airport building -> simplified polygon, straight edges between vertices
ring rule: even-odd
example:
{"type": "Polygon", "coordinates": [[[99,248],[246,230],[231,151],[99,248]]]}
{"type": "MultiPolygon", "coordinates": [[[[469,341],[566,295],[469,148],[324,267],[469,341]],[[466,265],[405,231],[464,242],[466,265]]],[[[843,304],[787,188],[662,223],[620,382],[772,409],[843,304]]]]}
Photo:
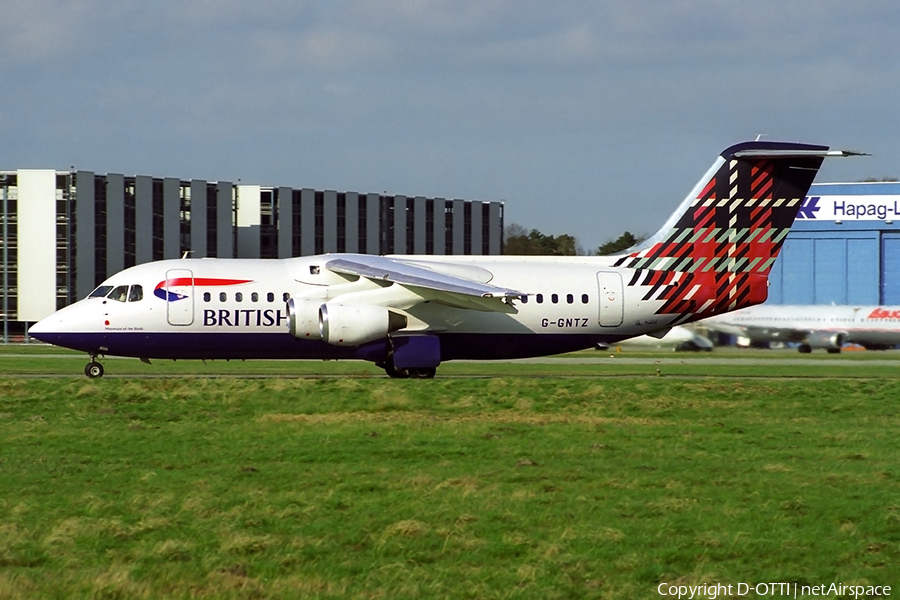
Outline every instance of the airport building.
{"type": "Polygon", "coordinates": [[[109,276],[125,268],[150,261],[182,257],[255,258],[283,258],[332,252],[457,255],[502,254],[503,203],[265,186],[89,172],[25,169],[0,172],[0,228],[2,292],[0,315],[6,330],[22,333],[24,327],[85,296],[109,276]]]}
{"type": "Polygon", "coordinates": [[[772,269],[770,281],[768,304],[807,304],[900,305],[900,182],[873,182],[869,183],[826,183],[813,185],[772,269]]]}

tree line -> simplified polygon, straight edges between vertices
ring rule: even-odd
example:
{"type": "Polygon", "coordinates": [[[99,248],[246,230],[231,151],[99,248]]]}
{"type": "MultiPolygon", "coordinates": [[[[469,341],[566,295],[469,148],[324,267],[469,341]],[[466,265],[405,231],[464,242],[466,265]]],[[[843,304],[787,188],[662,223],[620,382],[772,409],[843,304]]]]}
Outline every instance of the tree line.
{"type": "Polygon", "coordinates": [[[586,251],[578,242],[575,237],[567,234],[553,235],[547,235],[536,229],[529,230],[518,224],[513,223],[507,226],[504,235],[504,255],[547,256],[608,255],[620,252],[637,244],[646,239],[646,235],[635,235],[627,230],[616,239],[610,239],[591,252],[586,251]]]}

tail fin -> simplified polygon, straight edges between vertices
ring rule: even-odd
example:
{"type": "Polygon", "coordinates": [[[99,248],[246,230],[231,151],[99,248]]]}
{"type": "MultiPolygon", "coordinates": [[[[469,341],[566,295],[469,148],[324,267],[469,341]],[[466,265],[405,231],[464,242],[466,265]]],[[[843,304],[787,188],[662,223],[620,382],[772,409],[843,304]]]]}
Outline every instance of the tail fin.
{"type": "Polygon", "coordinates": [[[630,285],[649,285],[648,299],[666,300],[657,313],[684,315],[675,322],[684,322],[763,302],[767,295],[767,277],[794,220],[825,157],[858,154],[838,151],[832,152],[825,146],[783,142],[750,141],[727,148],[662,228],[644,243],[633,248],[615,262],[615,266],[636,269],[630,285]]]}

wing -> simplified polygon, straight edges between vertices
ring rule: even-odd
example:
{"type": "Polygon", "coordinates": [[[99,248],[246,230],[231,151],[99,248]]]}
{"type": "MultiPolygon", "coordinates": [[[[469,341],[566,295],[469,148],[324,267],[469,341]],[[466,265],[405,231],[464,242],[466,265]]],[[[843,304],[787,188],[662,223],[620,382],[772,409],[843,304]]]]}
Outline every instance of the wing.
{"type": "Polygon", "coordinates": [[[439,262],[432,263],[406,261],[402,259],[365,255],[353,255],[331,259],[325,263],[326,268],[336,273],[367,278],[382,285],[395,284],[405,287],[427,300],[455,307],[485,311],[512,313],[517,312],[511,301],[526,295],[520,291],[492,285],[476,280],[490,274],[480,267],[439,262]],[[470,274],[472,278],[462,276],[456,273],[470,274]]]}

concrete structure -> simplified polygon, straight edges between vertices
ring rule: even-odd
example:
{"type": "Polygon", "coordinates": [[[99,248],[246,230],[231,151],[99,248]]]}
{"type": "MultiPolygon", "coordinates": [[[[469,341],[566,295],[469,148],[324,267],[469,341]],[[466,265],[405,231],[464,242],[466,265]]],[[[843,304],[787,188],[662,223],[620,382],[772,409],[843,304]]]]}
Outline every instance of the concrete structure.
{"type": "Polygon", "coordinates": [[[0,262],[3,286],[0,313],[6,341],[9,332],[22,333],[26,325],[86,295],[108,276],[135,264],[189,255],[193,257],[283,258],[329,252],[353,252],[373,254],[498,254],[502,253],[503,203],[300,189],[116,174],[101,175],[88,171],[21,170],[0,172],[0,227],[2,231],[0,262]]]}
{"type": "Polygon", "coordinates": [[[872,183],[832,183],[814,184],[771,272],[768,304],[900,304],[900,182],[876,182],[872,183]]]}

